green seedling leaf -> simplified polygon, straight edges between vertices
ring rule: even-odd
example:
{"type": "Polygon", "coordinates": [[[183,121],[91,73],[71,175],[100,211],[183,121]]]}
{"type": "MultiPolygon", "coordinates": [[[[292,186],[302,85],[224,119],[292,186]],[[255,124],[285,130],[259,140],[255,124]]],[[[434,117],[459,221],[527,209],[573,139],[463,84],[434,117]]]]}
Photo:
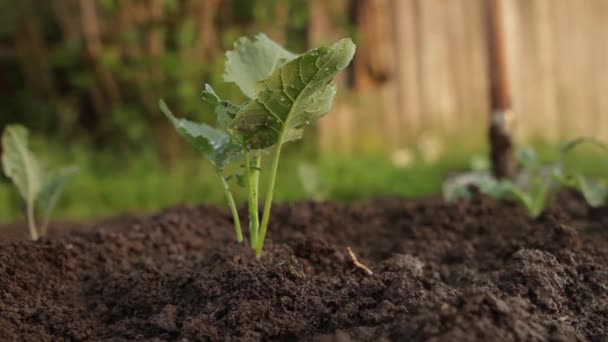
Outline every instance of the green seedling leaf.
{"type": "MultiPolygon", "coordinates": [[[[585,177],[581,174],[577,172],[565,172],[561,170],[555,177],[563,184],[575,188],[580,191],[588,204],[593,207],[598,207],[604,204],[608,195],[608,190],[605,184],[601,182],[592,180],[585,177]]],[[[563,144],[560,148],[560,152],[563,157],[574,149],[583,144],[589,144],[608,152],[608,144],[605,143],[594,138],[583,137],[579,137],[563,144]]]]}
{"type": "Polygon", "coordinates": [[[26,128],[20,125],[10,125],[6,129],[2,137],[2,145],[3,149],[2,162],[4,173],[13,181],[24,200],[26,205],[27,218],[30,231],[30,235],[33,240],[37,240],[40,235],[45,233],[45,229],[49,219],[50,213],[55,205],[61,191],[70,175],[74,172],[75,168],[68,168],[58,172],[53,177],[48,177],[33,154],[29,149],[28,142],[28,132],[26,128]],[[41,231],[36,225],[35,206],[37,199],[42,205],[44,213],[44,224],[41,231]]]}
{"type": "Polygon", "coordinates": [[[567,142],[560,146],[560,153],[565,154],[582,144],[590,144],[600,148],[608,152],[608,144],[605,143],[593,138],[584,137],[580,137],[567,142]]]}
{"type": "Polygon", "coordinates": [[[20,125],[11,125],[6,128],[2,138],[3,155],[2,156],[2,164],[4,172],[14,183],[25,202],[30,236],[32,240],[37,240],[40,234],[35,221],[35,202],[43,187],[43,172],[38,162],[28,146],[28,132],[26,128],[20,125]]]}
{"type": "Polygon", "coordinates": [[[234,49],[226,53],[227,59],[224,77],[225,82],[234,82],[248,98],[255,98],[257,94],[256,84],[261,81],[267,78],[276,70],[298,56],[288,51],[275,42],[270,39],[264,34],[258,34],[253,41],[244,36],[235,42],[234,49]]]}
{"type": "Polygon", "coordinates": [[[540,167],[540,162],[538,156],[536,152],[533,148],[529,147],[523,147],[517,151],[517,158],[518,164],[527,170],[532,170],[536,169],[540,167]]]}
{"type": "Polygon", "coordinates": [[[67,182],[78,170],[78,168],[74,166],[61,169],[48,178],[44,186],[41,191],[39,200],[43,213],[43,218],[44,222],[40,233],[45,234],[51,214],[67,182]]]}
{"type": "Polygon", "coordinates": [[[219,130],[204,124],[176,118],[161,99],[159,103],[162,112],[172,122],[179,134],[200,151],[212,163],[221,182],[233,216],[238,242],[243,240],[238,212],[228,183],[229,179],[235,178],[240,185],[246,185],[248,193],[250,241],[257,258],[261,255],[268,226],[282,145],[286,142],[301,139],[305,127],[330,111],[336,91],[333,80],[337,73],[346,67],[353,58],[355,46],[350,39],[344,39],[329,47],[318,48],[298,56],[286,50],[261,33],[252,40],[243,37],[236,42],[233,50],[228,52],[224,77],[225,81],[235,83],[250,100],[239,106],[221,99],[211,86],[206,85],[201,97],[215,108],[218,124],[226,130],[219,130]],[[262,150],[272,146],[277,146],[273,151],[262,219],[260,223],[258,207],[259,179],[262,150]],[[245,174],[225,177],[223,170],[226,164],[245,158],[245,174]]]}
{"type": "Polygon", "coordinates": [[[245,188],[247,187],[247,183],[246,177],[242,174],[238,173],[234,173],[227,176],[226,179],[227,182],[234,180],[236,184],[240,187],[245,188]]]}
{"type": "Polygon", "coordinates": [[[547,202],[551,188],[552,183],[550,178],[547,178],[540,184],[530,193],[532,200],[528,208],[529,213],[531,217],[537,218],[543,211],[547,204],[547,202]]]}
{"type": "Polygon", "coordinates": [[[344,39],[329,47],[324,47],[311,50],[288,63],[274,72],[267,78],[256,85],[258,97],[247,104],[239,110],[231,125],[231,130],[235,135],[240,135],[249,148],[256,149],[264,149],[273,145],[301,138],[303,128],[330,111],[336,91],[332,81],[335,76],[350,63],[355,51],[355,46],[350,39],[344,39]]]}
{"type": "Polygon", "coordinates": [[[471,187],[477,188],[482,193],[494,199],[513,198],[513,194],[514,190],[518,189],[517,185],[511,180],[499,180],[494,177],[490,171],[475,171],[456,175],[449,178],[444,182],[443,189],[444,198],[448,201],[454,201],[461,198],[468,200],[472,198],[471,187]]]}
{"type": "Polygon", "coordinates": [[[492,176],[489,172],[475,172],[457,176],[444,184],[444,196],[447,200],[452,201],[460,198],[471,199],[470,187],[473,186],[479,189],[480,192],[496,200],[503,199],[510,199],[519,203],[525,207],[531,217],[537,218],[542,212],[546,203],[546,199],[551,187],[552,182],[550,177],[541,180],[535,179],[537,182],[532,186],[525,190],[521,188],[514,182],[510,180],[498,180],[492,176]]]}
{"type": "Polygon", "coordinates": [[[26,128],[20,125],[11,125],[6,127],[2,140],[3,151],[2,160],[3,170],[6,176],[12,180],[18,189],[21,195],[28,205],[32,205],[40,193],[43,187],[43,172],[37,160],[29,149],[28,142],[28,132],[26,128]]]}
{"type": "Polygon", "coordinates": [[[537,188],[535,192],[526,192],[519,188],[518,188],[516,184],[508,180],[502,180],[497,183],[501,190],[501,194],[499,198],[504,198],[511,199],[518,202],[525,207],[529,215],[534,218],[538,217],[544,208],[545,200],[546,195],[549,189],[549,183],[546,188],[537,188]],[[547,191],[542,191],[544,189],[547,191]]]}
{"type": "Polygon", "coordinates": [[[495,199],[499,199],[509,197],[509,194],[513,192],[513,189],[517,189],[517,186],[512,181],[508,180],[498,180],[491,175],[483,180],[479,187],[481,192],[495,199]]]}
{"type": "Polygon", "coordinates": [[[202,98],[206,101],[211,104],[216,104],[221,102],[221,100],[211,85],[207,84],[205,84],[205,90],[202,91],[202,98]]]}
{"type": "Polygon", "coordinates": [[[574,175],[576,184],[576,188],[582,193],[586,201],[590,206],[594,207],[598,207],[602,206],[605,202],[606,198],[608,194],[608,190],[605,185],[597,181],[594,181],[587,178],[580,174],[574,175]]]}
{"type": "Polygon", "coordinates": [[[489,161],[487,157],[485,156],[480,155],[476,155],[471,158],[470,163],[470,169],[473,171],[487,171],[491,169],[491,166],[489,161]]]}
{"type": "MultiPolygon", "coordinates": [[[[523,148],[518,153],[518,160],[522,170],[516,182],[509,180],[496,180],[487,172],[475,172],[457,176],[450,179],[444,183],[444,196],[449,200],[463,197],[470,198],[469,186],[476,186],[483,193],[493,198],[498,199],[508,198],[516,201],[526,207],[530,216],[535,218],[539,216],[547,204],[548,198],[561,187],[565,186],[577,189],[584,197],[586,202],[593,207],[598,207],[604,205],[608,196],[608,187],[605,182],[590,179],[577,172],[567,171],[561,162],[545,165],[541,164],[535,151],[530,148],[523,148]]],[[[560,149],[562,156],[581,144],[589,143],[608,151],[608,145],[592,138],[579,138],[562,145],[560,149]]]]}
{"type": "Polygon", "coordinates": [[[446,200],[451,202],[460,199],[470,200],[472,196],[471,191],[471,187],[477,188],[480,192],[488,195],[493,198],[499,198],[499,196],[494,193],[497,188],[496,186],[498,182],[488,171],[481,171],[475,170],[471,172],[450,176],[443,184],[443,195],[446,200]]]}
{"type": "Polygon", "coordinates": [[[577,189],[583,196],[588,204],[593,207],[598,207],[604,204],[608,195],[608,189],[605,183],[587,178],[581,174],[574,172],[566,172],[561,169],[557,169],[554,173],[554,178],[563,185],[577,189]]]}
{"type": "Polygon", "coordinates": [[[218,169],[223,170],[225,166],[242,158],[242,147],[232,141],[230,135],[203,123],[198,123],[185,119],[176,118],[168,108],[164,101],[160,99],[159,106],[164,115],[170,120],[179,134],[203,155],[218,169]]]}
{"type": "MultiPolygon", "coordinates": [[[[212,127],[203,123],[197,123],[184,119],[179,119],[174,116],[163,100],[159,100],[159,107],[163,113],[171,122],[178,133],[195,148],[207,159],[211,162],[220,181],[233,217],[237,239],[241,243],[243,239],[241,226],[236,205],[226,178],[223,173],[224,168],[229,164],[237,161],[243,157],[243,147],[239,144],[235,143],[229,134],[225,132],[212,127]]],[[[203,97],[211,101],[215,101],[219,102],[219,99],[211,87],[206,87],[203,97]]]]}
{"type": "Polygon", "coordinates": [[[237,112],[240,108],[240,106],[233,105],[231,102],[222,100],[220,98],[209,84],[205,84],[205,89],[202,93],[202,98],[207,102],[213,106],[217,117],[217,120],[221,127],[225,129],[228,129],[237,112]]]}

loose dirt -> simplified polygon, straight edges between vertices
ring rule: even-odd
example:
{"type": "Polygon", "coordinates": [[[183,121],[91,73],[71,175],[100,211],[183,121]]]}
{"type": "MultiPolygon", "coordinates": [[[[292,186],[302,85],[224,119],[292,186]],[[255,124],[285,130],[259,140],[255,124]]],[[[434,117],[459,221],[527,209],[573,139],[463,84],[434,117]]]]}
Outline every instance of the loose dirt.
{"type": "Polygon", "coordinates": [[[175,206],[151,217],[115,219],[80,229],[70,224],[66,232],[56,225],[50,236],[34,243],[14,236],[19,227],[23,238],[28,229],[12,225],[0,233],[5,239],[0,244],[0,340],[5,341],[175,341],[223,340],[414,341],[438,340],[447,341],[608,341],[608,208],[591,209],[577,196],[564,192],[551,209],[536,220],[529,219],[523,209],[510,202],[495,202],[478,195],[473,201],[448,204],[433,199],[418,201],[387,199],[348,204],[299,202],[274,206],[268,242],[261,261],[256,260],[246,244],[237,245],[228,211],[211,206],[175,206]],[[354,265],[347,246],[373,275],[354,265]]]}

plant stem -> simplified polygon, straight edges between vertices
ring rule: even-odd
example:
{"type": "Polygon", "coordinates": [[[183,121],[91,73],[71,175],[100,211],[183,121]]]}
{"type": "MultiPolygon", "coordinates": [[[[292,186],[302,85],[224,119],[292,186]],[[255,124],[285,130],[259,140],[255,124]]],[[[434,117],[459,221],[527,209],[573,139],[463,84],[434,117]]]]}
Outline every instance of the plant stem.
{"type": "Polygon", "coordinates": [[[40,224],[39,233],[42,237],[43,236],[47,235],[48,227],[48,226],[50,223],[46,218],[41,226],[40,224]]]}
{"type": "Polygon", "coordinates": [[[48,227],[50,223],[50,214],[47,212],[43,214],[45,215],[43,218],[43,223],[40,227],[40,235],[45,236],[48,230],[48,227]]]}
{"type": "Polygon", "coordinates": [[[260,157],[259,152],[256,151],[251,159],[249,153],[246,154],[246,164],[247,184],[249,196],[248,198],[249,220],[250,241],[252,249],[255,249],[257,243],[259,231],[259,213],[258,215],[259,179],[260,157]]]}
{"type": "Polygon", "coordinates": [[[278,167],[279,160],[283,141],[284,129],[280,134],[276,147],[274,151],[269,182],[266,194],[265,201],[264,210],[261,225],[261,227],[255,251],[256,258],[260,257],[264,245],[264,241],[268,226],[270,215],[273,198],[273,195],[278,167]]]}
{"type": "Polygon", "coordinates": [[[39,236],[35,221],[34,208],[33,204],[31,203],[27,203],[27,216],[28,224],[30,232],[31,239],[35,241],[38,240],[39,236]]]}
{"type": "Polygon", "coordinates": [[[228,184],[225,178],[220,170],[216,169],[216,172],[221,181],[225,195],[227,199],[233,218],[237,239],[240,244],[243,240],[243,238],[240,221],[235,203],[231,192],[228,184]]]}

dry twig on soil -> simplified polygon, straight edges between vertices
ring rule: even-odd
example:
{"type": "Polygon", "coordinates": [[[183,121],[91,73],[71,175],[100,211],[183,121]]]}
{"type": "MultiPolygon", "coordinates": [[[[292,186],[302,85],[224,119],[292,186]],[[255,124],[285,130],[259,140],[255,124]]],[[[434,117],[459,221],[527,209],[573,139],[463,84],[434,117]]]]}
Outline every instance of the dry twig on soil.
{"type": "Polygon", "coordinates": [[[350,246],[348,246],[347,249],[348,253],[350,256],[354,265],[359,268],[366,272],[369,275],[373,275],[373,271],[370,269],[365,265],[358,261],[357,257],[355,255],[350,246]]]}

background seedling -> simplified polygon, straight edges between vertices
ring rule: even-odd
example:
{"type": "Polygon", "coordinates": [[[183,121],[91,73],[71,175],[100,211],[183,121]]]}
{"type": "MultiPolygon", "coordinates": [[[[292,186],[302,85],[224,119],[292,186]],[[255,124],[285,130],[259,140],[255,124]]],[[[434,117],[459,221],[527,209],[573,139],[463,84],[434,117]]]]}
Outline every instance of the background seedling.
{"type": "MultiPolygon", "coordinates": [[[[475,186],[483,193],[495,199],[510,199],[515,200],[525,206],[531,217],[536,217],[541,214],[547,203],[548,197],[562,187],[570,187],[578,190],[590,206],[597,207],[604,204],[608,195],[608,187],[605,181],[592,179],[580,173],[568,169],[565,164],[565,156],[571,151],[582,144],[591,144],[608,152],[608,145],[595,139],[589,138],[578,138],[564,144],[560,147],[558,161],[552,164],[542,165],[535,150],[528,147],[521,148],[516,155],[520,171],[514,180],[506,179],[498,180],[492,176],[488,170],[472,166],[473,172],[458,176],[447,181],[444,185],[444,195],[447,200],[454,200],[458,198],[470,198],[469,186],[475,186]]],[[[475,165],[480,165],[478,160],[475,165]]]]}
{"type": "Polygon", "coordinates": [[[77,171],[76,167],[68,167],[53,172],[49,172],[43,169],[34,154],[29,150],[28,141],[28,132],[26,128],[20,125],[8,125],[2,137],[2,146],[3,150],[2,165],[5,175],[12,180],[25,202],[27,218],[31,239],[35,240],[46,234],[51,213],[68,179],[77,171]],[[41,208],[42,225],[37,225],[35,207],[37,203],[41,208]]]}
{"type": "MultiPolygon", "coordinates": [[[[589,205],[593,207],[598,207],[605,204],[608,193],[608,187],[605,179],[601,180],[593,179],[586,177],[579,172],[576,172],[566,169],[564,165],[563,167],[556,171],[555,176],[564,186],[568,186],[579,190],[589,205]]],[[[607,152],[608,152],[608,145],[596,139],[584,137],[581,137],[568,142],[562,145],[560,149],[560,164],[565,165],[564,160],[565,156],[576,148],[584,144],[588,144],[599,148],[607,152]]]]}
{"type": "Polygon", "coordinates": [[[517,201],[525,207],[531,217],[538,217],[542,212],[546,204],[548,196],[557,184],[553,179],[553,175],[556,165],[544,166],[540,164],[537,154],[532,148],[525,147],[519,150],[517,154],[518,164],[521,170],[516,179],[496,179],[487,168],[490,164],[481,162],[477,158],[472,164],[473,172],[458,176],[444,183],[444,195],[447,200],[454,200],[458,198],[470,198],[470,187],[475,186],[483,193],[495,199],[509,199],[517,201]]]}

